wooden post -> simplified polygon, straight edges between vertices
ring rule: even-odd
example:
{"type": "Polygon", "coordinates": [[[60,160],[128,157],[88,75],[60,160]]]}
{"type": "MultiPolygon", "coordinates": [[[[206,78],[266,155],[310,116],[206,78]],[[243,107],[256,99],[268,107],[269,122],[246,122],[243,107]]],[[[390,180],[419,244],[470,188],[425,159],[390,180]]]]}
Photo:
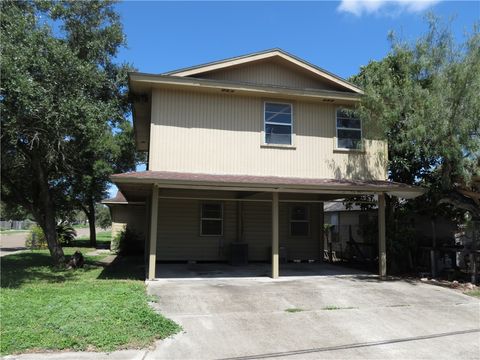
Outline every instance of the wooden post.
{"type": "Polygon", "coordinates": [[[158,212],[158,188],[155,184],[152,189],[152,194],[150,204],[151,204],[150,217],[150,233],[149,258],[149,262],[148,279],[151,280],[155,279],[156,275],[156,252],[157,234],[158,212]]]}
{"type": "Polygon", "coordinates": [[[325,234],[324,223],[325,222],[324,217],[324,203],[322,202],[323,203],[319,203],[319,213],[320,211],[319,218],[319,256],[318,260],[323,262],[324,258],[324,238],[325,234]]]}
{"type": "Polygon", "coordinates": [[[431,274],[432,278],[435,278],[437,274],[437,269],[436,248],[437,247],[436,240],[436,227],[435,218],[431,218],[432,236],[432,249],[430,253],[431,267],[431,274]]]}
{"type": "Polygon", "coordinates": [[[277,192],[273,192],[272,195],[272,270],[271,277],[274,279],[278,278],[279,274],[279,195],[277,192]]]}
{"type": "Polygon", "coordinates": [[[378,228],[379,234],[378,232],[379,258],[379,274],[382,279],[386,278],[387,269],[386,260],[386,231],[385,200],[385,195],[382,193],[378,193],[378,228]]]}
{"type": "Polygon", "coordinates": [[[472,234],[472,251],[470,255],[471,275],[471,281],[474,286],[477,282],[477,249],[478,234],[480,229],[476,228],[480,222],[478,218],[476,219],[474,218],[473,222],[472,220],[473,225],[472,234]]]}

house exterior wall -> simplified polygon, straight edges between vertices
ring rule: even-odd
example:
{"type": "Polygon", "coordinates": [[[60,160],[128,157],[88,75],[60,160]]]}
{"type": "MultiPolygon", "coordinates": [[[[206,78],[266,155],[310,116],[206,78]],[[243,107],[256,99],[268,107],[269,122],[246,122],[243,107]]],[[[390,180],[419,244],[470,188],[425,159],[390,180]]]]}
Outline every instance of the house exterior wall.
{"type": "MultiPolygon", "coordinates": [[[[200,236],[200,209],[204,200],[190,199],[169,199],[160,197],[159,202],[157,237],[157,261],[185,261],[189,260],[202,261],[228,261],[230,257],[230,244],[237,241],[237,201],[228,200],[229,197],[234,197],[234,193],[222,192],[191,192],[187,195],[194,197],[206,197],[212,194],[227,200],[211,201],[223,203],[223,236],[200,236]]],[[[271,257],[271,202],[245,201],[241,206],[243,228],[241,242],[248,243],[249,253],[249,261],[269,261],[271,257]]],[[[318,203],[307,204],[310,210],[310,232],[308,237],[291,237],[289,227],[289,207],[294,203],[284,203],[280,202],[280,221],[280,247],[285,247],[288,259],[314,260],[321,259],[320,254],[322,253],[320,237],[320,207],[318,203]]]]}
{"type": "Polygon", "coordinates": [[[250,83],[265,85],[273,85],[294,88],[316,89],[329,90],[338,90],[326,82],[318,79],[287,66],[277,61],[267,61],[250,63],[232,68],[224,69],[197,75],[196,77],[207,79],[223,80],[250,83]]]}
{"type": "Polygon", "coordinates": [[[316,178],[357,179],[386,179],[386,142],[374,140],[365,141],[365,153],[336,151],[334,146],[336,133],[335,118],[336,106],[323,103],[306,102],[233,95],[156,89],[152,94],[152,108],[150,136],[149,169],[154,170],[217,174],[254,175],[316,178]],[[264,146],[263,142],[264,112],[264,103],[267,100],[289,102],[293,104],[293,147],[281,147],[264,146]]]}
{"type": "Polygon", "coordinates": [[[112,239],[114,238],[128,226],[130,228],[141,238],[147,234],[146,221],[146,213],[145,206],[133,205],[129,205],[124,204],[120,205],[111,205],[112,229],[112,239]]]}

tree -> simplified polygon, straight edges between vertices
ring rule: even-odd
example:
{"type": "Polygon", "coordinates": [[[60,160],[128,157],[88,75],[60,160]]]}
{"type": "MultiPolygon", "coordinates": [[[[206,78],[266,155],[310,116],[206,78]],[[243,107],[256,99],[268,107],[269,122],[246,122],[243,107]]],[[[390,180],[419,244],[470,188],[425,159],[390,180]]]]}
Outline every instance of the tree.
{"type": "Polygon", "coordinates": [[[478,173],[478,158],[480,150],[480,97],[480,36],[477,25],[463,44],[456,45],[448,27],[442,25],[436,17],[429,15],[429,32],[414,44],[400,42],[391,34],[392,50],[382,61],[368,63],[352,80],[365,89],[365,95],[359,110],[364,122],[364,126],[375,130],[377,136],[387,139],[389,146],[389,175],[392,180],[413,184],[432,186],[434,191],[449,191],[456,182],[468,183],[473,175],[478,173]]]}
{"type": "Polygon", "coordinates": [[[96,217],[99,226],[103,229],[107,229],[108,228],[112,225],[112,221],[110,211],[110,209],[106,206],[102,204],[97,204],[96,209],[95,207],[96,217]]]}
{"type": "Polygon", "coordinates": [[[44,232],[54,264],[59,265],[64,263],[64,255],[56,234],[57,219],[73,211],[79,200],[75,195],[76,183],[80,183],[80,175],[95,177],[86,165],[85,153],[90,150],[92,154],[87,161],[96,160],[95,150],[101,136],[114,136],[128,128],[123,110],[122,98],[114,98],[121,92],[120,88],[125,82],[125,67],[119,69],[110,62],[118,47],[124,43],[118,18],[112,15],[113,9],[111,2],[23,2],[5,1],[1,3],[0,21],[2,40],[0,109],[2,113],[1,124],[1,145],[2,149],[1,176],[2,199],[6,204],[19,205],[33,216],[44,232]],[[54,34],[48,24],[56,22],[63,24],[63,33],[54,34]],[[88,21],[91,12],[98,23],[88,21]],[[95,27],[98,32],[88,30],[95,27]]]}
{"type": "Polygon", "coordinates": [[[128,118],[131,110],[127,95],[127,71],[132,70],[131,66],[123,64],[119,65],[112,61],[117,54],[119,47],[124,45],[125,41],[119,17],[112,7],[111,2],[99,1],[78,2],[62,1],[52,8],[52,20],[61,20],[66,42],[81,60],[96,66],[102,76],[97,79],[100,85],[97,92],[90,94],[98,108],[99,113],[103,112],[111,125],[103,131],[96,134],[89,134],[82,139],[83,143],[77,168],[79,172],[71,175],[69,181],[71,188],[70,196],[76,200],[80,209],[84,211],[88,219],[90,230],[90,245],[96,247],[96,233],[95,204],[105,197],[109,184],[109,176],[115,172],[123,172],[135,169],[136,161],[141,161],[142,157],[136,153],[133,138],[133,130],[128,118]]]}
{"type": "MultiPolygon", "coordinates": [[[[419,199],[407,202],[400,202],[390,199],[390,224],[395,223],[394,218],[406,213],[423,212],[435,217],[442,213],[458,217],[458,212],[444,206],[439,206],[440,200],[448,196],[460,185],[468,185],[479,172],[480,136],[480,44],[480,36],[477,24],[462,44],[456,44],[449,28],[433,15],[428,15],[429,31],[413,44],[400,41],[391,33],[392,50],[383,60],[370,62],[351,80],[364,89],[365,95],[358,110],[366,128],[377,137],[388,140],[388,173],[391,180],[425,187],[429,192],[419,199]]],[[[390,236],[395,238],[396,226],[390,226],[394,231],[390,236]]]]}

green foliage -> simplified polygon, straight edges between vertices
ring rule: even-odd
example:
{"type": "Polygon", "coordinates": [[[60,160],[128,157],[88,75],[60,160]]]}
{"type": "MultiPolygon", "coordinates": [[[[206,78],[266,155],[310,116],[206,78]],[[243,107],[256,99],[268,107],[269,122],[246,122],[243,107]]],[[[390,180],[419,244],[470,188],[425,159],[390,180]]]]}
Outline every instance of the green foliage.
{"type": "MultiPolygon", "coordinates": [[[[42,228],[38,225],[34,225],[31,230],[29,235],[27,237],[26,243],[26,247],[32,249],[43,249],[47,248],[47,244],[46,240],[45,235],[42,228]]],[[[74,241],[77,234],[76,231],[71,224],[63,222],[57,225],[56,229],[57,237],[62,245],[69,245],[74,241]]]]}
{"type": "Polygon", "coordinates": [[[59,240],[62,245],[69,245],[75,240],[77,233],[73,226],[70,224],[65,222],[58,225],[57,226],[57,236],[59,240]]]}
{"type": "Polygon", "coordinates": [[[98,204],[95,209],[96,211],[96,218],[98,226],[99,226],[103,229],[107,229],[107,228],[111,227],[112,222],[111,219],[110,211],[107,206],[100,204],[98,204]]]}
{"type": "Polygon", "coordinates": [[[429,24],[429,32],[412,44],[399,41],[395,36],[391,34],[392,50],[383,60],[370,62],[352,80],[364,88],[365,92],[359,112],[372,137],[378,137],[388,140],[389,176],[392,180],[412,184],[422,184],[431,190],[429,196],[442,191],[448,191],[457,183],[468,183],[473,175],[479,174],[480,134],[480,45],[480,36],[477,24],[462,44],[456,44],[449,28],[432,15],[428,18],[429,24]]]}
{"type": "Polygon", "coordinates": [[[27,248],[34,249],[43,249],[47,248],[47,245],[44,233],[41,227],[37,225],[34,225],[31,229],[29,234],[27,237],[25,245],[27,248]]]}
{"type": "Polygon", "coordinates": [[[85,1],[31,2],[1,1],[0,6],[0,27],[2,38],[0,110],[2,114],[1,127],[1,190],[2,200],[11,205],[19,205],[33,216],[46,233],[51,252],[61,258],[57,240],[54,233],[56,220],[68,218],[74,209],[87,208],[103,197],[108,186],[109,176],[114,172],[133,168],[136,160],[131,125],[128,119],[130,110],[126,94],[127,72],[131,67],[126,64],[117,65],[113,60],[119,48],[125,44],[119,17],[110,1],[85,1]],[[58,25],[56,32],[52,32],[51,23],[58,25]]]}
{"type": "MultiPolygon", "coordinates": [[[[86,351],[110,351],[132,347],[148,347],[155,340],[167,337],[181,330],[179,325],[157,313],[148,305],[144,282],[123,277],[126,268],[131,275],[131,269],[136,267],[135,258],[124,258],[119,269],[114,262],[105,268],[97,262],[103,256],[85,257],[85,268],[75,270],[59,270],[50,266],[50,258],[47,252],[43,250],[10,255],[2,258],[0,303],[2,338],[0,349],[2,355],[22,352],[63,350],[86,351]]],[[[87,253],[92,249],[84,248],[65,248],[66,254],[71,255],[77,250],[87,253]]]]}
{"type": "MultiPolygon", "coordinates": [[[[358,111],[369,138],[380,138],[388,141],[388,175],[391,180],[408,184],[423,186],[427,191],[426,195],[414,200],[400,202],[395,198],[388,198],[387,228],[390,254],[388,258],[405,262],[414,251],[415,243],[409,219],[419,213],[427,214],[433,218],[440,215],[456,220],[464,218],[462,212],[447,205],[439,205],[439,200],[447,196],[458,186],[469,185],[473,176],[480,174],[480,55],[480,35],[477,23],[466,36],[464,43],[457,44],[448,26],[432,15],[428,17],[429,31],[413,43],[403,42],[391,34],[392,49],[384,59],[370,62],[351,80],[364,89],[365,93],[358,111]]],[[[397,269],[405,268],[405,264],[392,264],[397,269]]]]}
{"type": "Polygon", "coordinates": [[[111,246],[111,250],[119,253],[126,256],[137,255],[142,255],[144,252],[144,239],[136,232],[127,226],[123,231],[119,232],[112,240],[111,246]]]}

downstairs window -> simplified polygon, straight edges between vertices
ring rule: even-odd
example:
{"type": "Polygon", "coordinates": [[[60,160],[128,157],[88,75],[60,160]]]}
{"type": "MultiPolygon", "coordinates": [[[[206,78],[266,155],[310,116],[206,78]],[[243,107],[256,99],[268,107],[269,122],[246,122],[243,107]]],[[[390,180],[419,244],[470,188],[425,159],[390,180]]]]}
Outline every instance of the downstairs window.
{"type": "Polygon", "coordinates": [[[200,236],[219,236],[223,235],[223,207],[222,203],[201,203],[200,229],[200,236]]]}

